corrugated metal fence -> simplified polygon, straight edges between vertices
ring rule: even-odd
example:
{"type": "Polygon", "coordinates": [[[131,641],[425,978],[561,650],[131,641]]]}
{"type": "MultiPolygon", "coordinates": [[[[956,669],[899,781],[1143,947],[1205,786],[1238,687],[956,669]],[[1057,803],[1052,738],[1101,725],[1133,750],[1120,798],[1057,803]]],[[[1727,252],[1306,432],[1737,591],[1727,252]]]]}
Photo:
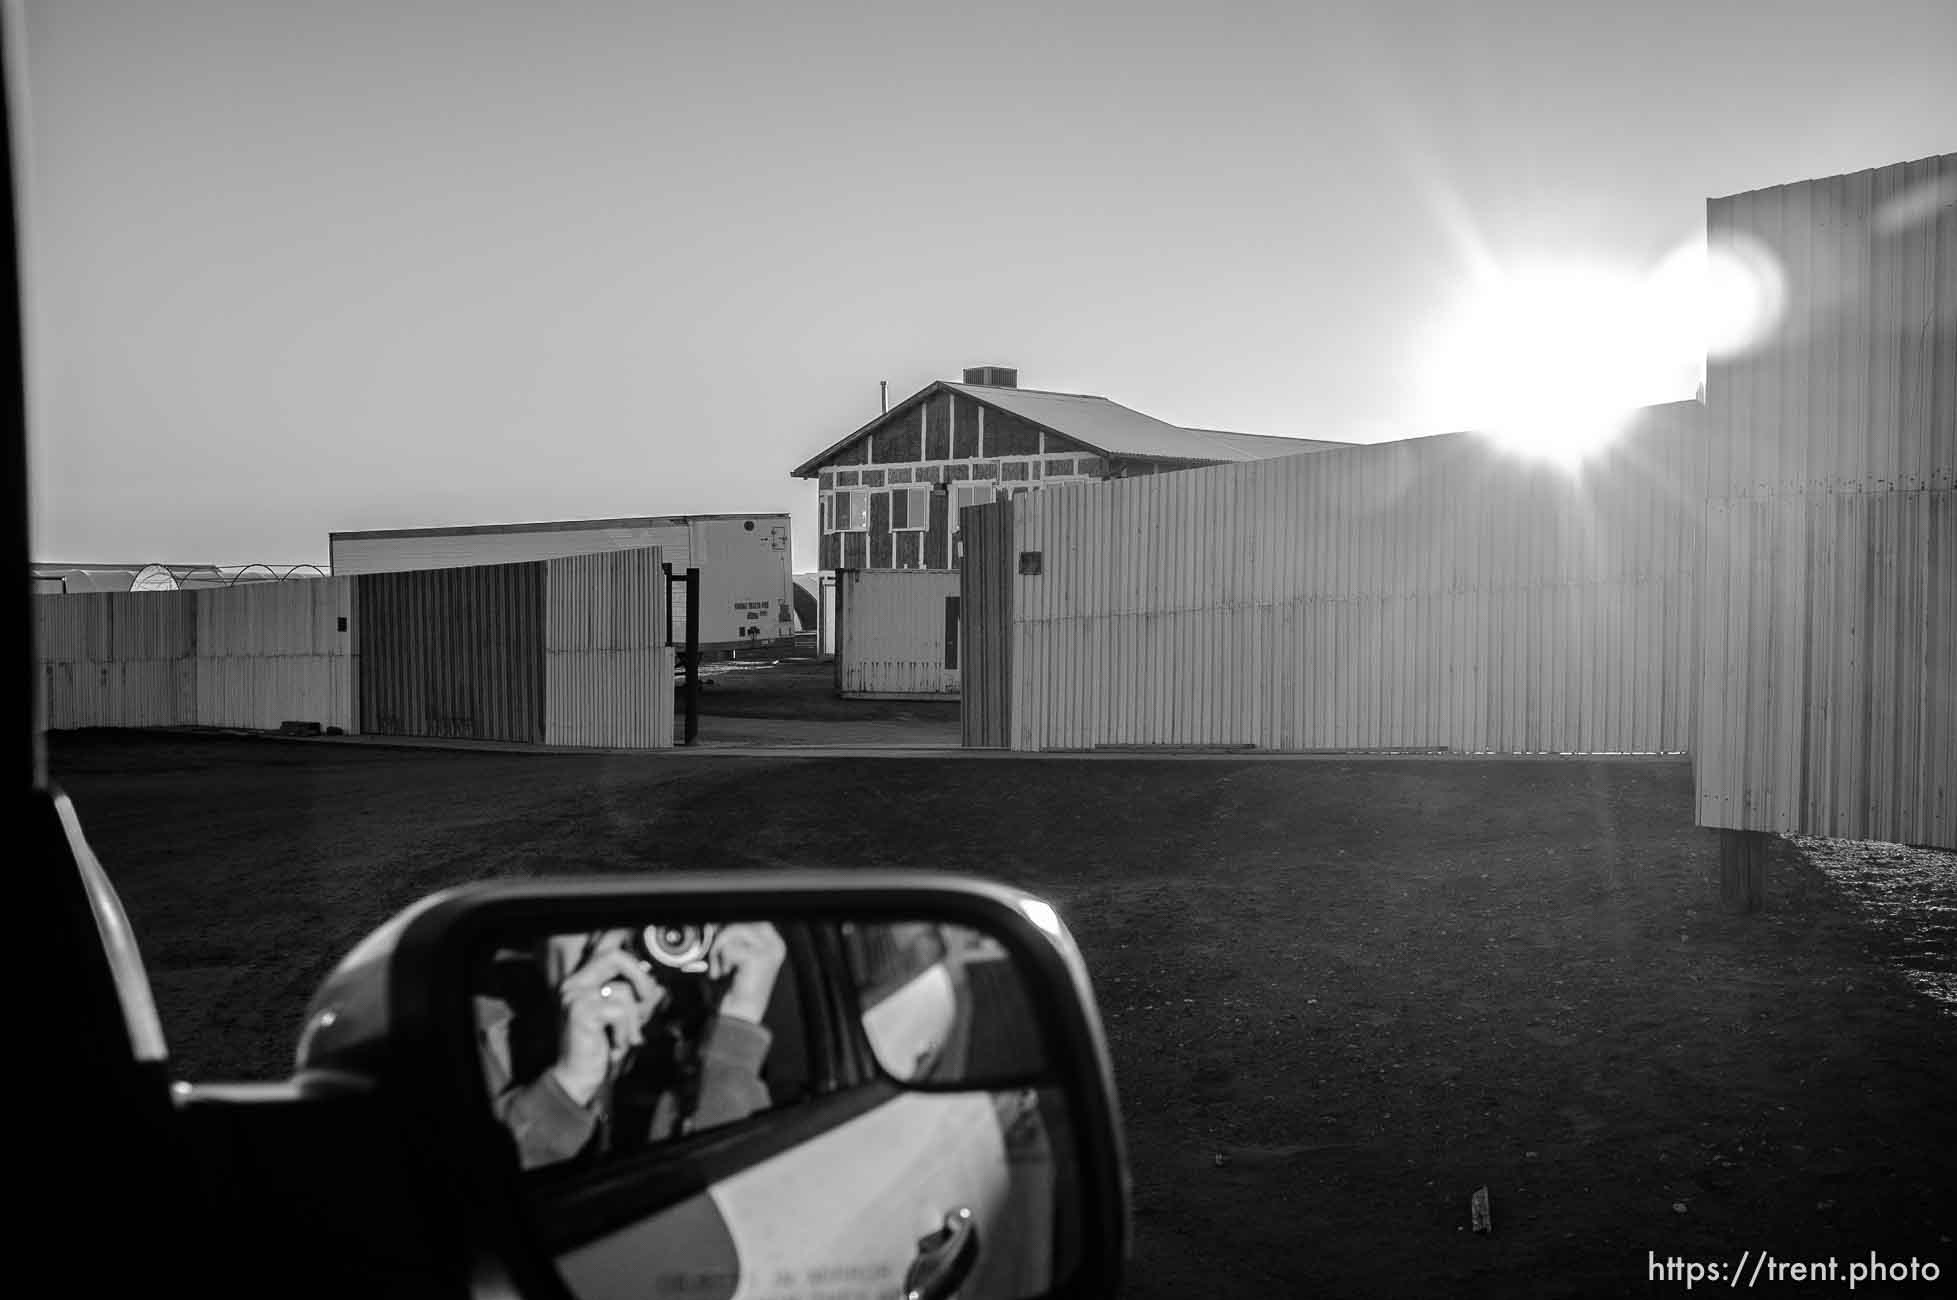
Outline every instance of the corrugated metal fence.
{"type": "Polygon", "coordinates": [[[358,575],[361,731],[388,735],[543,743],[545,733],[545,562],[358,575]]]}
{"type": "Polygon", "coordinates": [[[313,721],[351,731],[358,725],[355,692],[357,662],[352,579],[320,579],[261,583],[197,592],[196,722],[205,726],[268,729],[290,720],[313,721]]]}
{"type": "Polygon", "coordinates": [[[37,637],[43,675],[40,722],[45,728],[201,726],[270,728],[292,719],[350,730],[354,726],[352,636],[342,620],[351,620],[351,580],[320,579],[190,591],[50,595],[36,599],[37,637]]]}
{"type": "Polygon", "coordinates": [[[853,570],[840,574],[841,598],[850,615],[839,636],[838,661],[842,694],[859,698],[953,698],[959,693],[958,630],[960,619],[960,578],[956,572],[924,570],[853,570]]]}
{"type": "Polygon", "coordinates": [[[270,729],[292,720],[375,734],[641,748],[672,745],[673,651],[665,643],[662,553],[655,548],[528,563],[258,584],[211,590],[44,596],[35,601],[43,684],[40,711],[43,728],[201,726],[270,729]]]}
{"type": "Polygon", "coordinates": [[[673,735],[673,649],[665,644],[666,593],[659,549],[643,549],[553,560],[547,563],[545,739],[549,744],[641,748],[670,746],[673,735]]]}
{"type": "Polygon", "coordinates": [[[1694,711],[1694,597],[1704,440],[1696,402],[1646,409],[1610,454],[1578,475],[1517,460],[1472,435],[1452,435],[1030,495],[1013,503],[1012,550],[1030,553],[1012,576],[1012,747],[1065,750],[1113,745],[1243,746],[1292,751],[1351,748],[1513,753],[1680,752],[1688,746],[1694,711]]]}
{"type": "Polygon", "coordinates": [[[196,722],[196,593],[95,593],[39,597],[34,601],[43,674],[41,709],[44,726],[60,728],[187,725],[196,722]]]}
{"type": "Polygon", "coordinates": [[[1703,710],[1695,743],[1699,823],[1736,830],[1789,832],[1957,846],[1957,154],[1715,200],[1708,207],[1708,248],[1751,257],[1782,281],[1787,311],[1767,347],[1708,367],[1708,409],[1712,454],[1707,482],[1703,710]]]}

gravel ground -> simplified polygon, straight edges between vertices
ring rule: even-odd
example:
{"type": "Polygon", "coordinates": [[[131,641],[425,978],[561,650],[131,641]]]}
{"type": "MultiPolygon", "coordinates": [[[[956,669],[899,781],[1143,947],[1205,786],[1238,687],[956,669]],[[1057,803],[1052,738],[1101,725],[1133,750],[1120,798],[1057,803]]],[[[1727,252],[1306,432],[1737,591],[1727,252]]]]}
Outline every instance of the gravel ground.
{"type": "Polygon", "coordinates": [[[1866,919],[1872,935],[1872,949],[1911,985],[1953,1017],[1957,1017],[1957,853],[1876,842],[1794,837],[1790,841],[1866,919]]]}

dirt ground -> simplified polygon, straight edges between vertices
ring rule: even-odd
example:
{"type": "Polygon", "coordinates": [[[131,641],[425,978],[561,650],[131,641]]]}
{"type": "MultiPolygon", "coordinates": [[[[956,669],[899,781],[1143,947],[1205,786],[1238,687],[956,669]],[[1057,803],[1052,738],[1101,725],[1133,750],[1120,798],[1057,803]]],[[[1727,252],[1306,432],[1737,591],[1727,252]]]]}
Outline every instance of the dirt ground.
{"type": "MultiPolygon", "coordinates": [[[[331,964],[371,927],[433,888],[485,876],[763,866],[917,866],[984,873],[1033,888],[1055,901],[1086,952],[1111,1037],[1132,1155],[1138,1231],[1129,1295],[1646,1295],[1651,1254],[1734,1263],[1745,1250],[1791,1259],[1932,1260],[1957,1279],[1957,1023],[1894,970],[1864,912],[1789,845],[1777,851],[1767,914],[1731,918],[1716,910],[1712,835],[1692,826],[1690,767],[1676,762],[1387,759],[1313,762],[721,758],[479,754],[166,735],[80,733],[51,737],[51,760],[131,912],[181,1073],[194,1078],[281,1076],[303,1005],[331,964]],[[1487,1186],[1494,1232],[1469,1232],[1469,1196],[1487,1186]]],[[[1775,1294],[1843,1294],[1843,1288],[1779,1284],[1775,1294]]],[[[1856,1294],[1934,1295],[1924,1284],[1856,1294]]]]}

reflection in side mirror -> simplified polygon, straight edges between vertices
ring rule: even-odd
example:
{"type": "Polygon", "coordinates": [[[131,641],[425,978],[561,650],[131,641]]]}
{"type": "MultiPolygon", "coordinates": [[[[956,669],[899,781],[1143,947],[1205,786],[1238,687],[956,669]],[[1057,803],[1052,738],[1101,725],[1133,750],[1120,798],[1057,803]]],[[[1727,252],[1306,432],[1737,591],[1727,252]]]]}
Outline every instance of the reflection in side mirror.
{"type": "Polygon", "coordinates": [[[842,926],[865,1031],[880,1067],[896,1081],[919,1086],[960,1087],[982,1080],[1002,1084],[1040,1077],[1043,1064],[1036,1024],[1020,974],[1001,943],[966,926],[879,923],[842,926]]]}
{"type": "Polygon", "coordinates": [[[673,925],[654,919],[601,930],[518,938],[482,955],[473,992],[486,1086],[497,1116],[510,1131],[524,1169],[557,1165],[583,1157],[617,1154],[738,1119],[772,1104],[766,1073],[778,1016],[770,1020],[789,955],[781,929],[764,921],[721,925],[673,925]]]}
{"type": "Polygon", "coordinates": [[[699,924],[637,913],[576,933],[503,933],[472,956],[470,989],[487,1105],[514,1151],[537,1235],[552,1246],[561,1276],[579,1300],[629,1296],[951,1296],[1021,1300],[1048,1294],[1072,1275],[1082,1213],[1069,1092],[1052,1072],[1031,985],[1012,948],[973,927],[935,921],[759,918],[699,924]]]}

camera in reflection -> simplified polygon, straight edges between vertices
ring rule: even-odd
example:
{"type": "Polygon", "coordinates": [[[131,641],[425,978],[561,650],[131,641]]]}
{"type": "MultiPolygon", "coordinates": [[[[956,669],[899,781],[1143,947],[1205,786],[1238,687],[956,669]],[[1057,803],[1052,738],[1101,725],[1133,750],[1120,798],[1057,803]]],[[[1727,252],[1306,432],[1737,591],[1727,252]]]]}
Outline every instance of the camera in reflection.
{"type": "Polygon", "coordinates": [[[720,927],[713,924],[685,925],[658,925],[654,924],[635,930],[631,946],[639,958],[648,964],[655,979],[670,974],[702,975],[708,971],[708,956],[720,927]]]}

